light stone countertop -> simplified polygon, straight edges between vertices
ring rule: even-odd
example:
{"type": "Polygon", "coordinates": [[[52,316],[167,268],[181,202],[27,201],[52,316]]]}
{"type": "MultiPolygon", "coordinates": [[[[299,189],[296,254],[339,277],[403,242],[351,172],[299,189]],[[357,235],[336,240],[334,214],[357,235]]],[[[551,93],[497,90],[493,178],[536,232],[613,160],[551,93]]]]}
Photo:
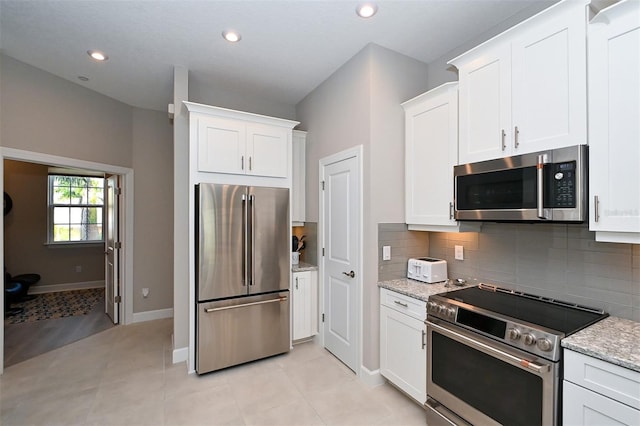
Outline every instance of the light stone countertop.
{"type": "Polygon", "coordinates": [[[640,323],[631,320],[614,317],[609,317],[562,340],[561,345],[565,348],[590,356],[636,371],[640,372],[640,323]]]}
{"type": "Polygon", "coordinates": [[[424,301],[428,301],[429,296],[468,287],[474,286],[475,283],[462,286],[452,285],[445,287],[445,281],[431,284],[405,278],[400,279],[378,282],[378,287],[380,287],[400,293],[410,297],[424,301]]]}
{"type": "Polygon", "coordinates": [[[302,262],[298,262],[300,263],[296,265],[292,265],[292,272],[301,272],[318,270],[318,266],[302,262]]]}

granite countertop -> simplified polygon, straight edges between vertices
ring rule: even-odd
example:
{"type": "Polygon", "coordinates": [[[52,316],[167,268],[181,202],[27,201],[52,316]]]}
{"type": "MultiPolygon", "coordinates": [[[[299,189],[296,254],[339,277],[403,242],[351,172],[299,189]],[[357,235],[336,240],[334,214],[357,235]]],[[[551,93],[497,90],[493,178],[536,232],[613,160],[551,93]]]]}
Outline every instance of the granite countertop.
{"type": "Polygon", "coordinates": [[[300,262],[296,265],[292,265],[292,272],[301,272],[318,270],[318,266],[302,262],[300,262]]]}
{"type": "Polygon", "coordinates": [[[640,372],[640,323],[631,320],[614,317],[609,317],[566,338],[561,341],[562,346],[568,349],[606,361],[632,370],[640,372]]]}
{"type": "Polygon", "coordinates": [[[400,279],[378,282],[378,286],[387,289],[424,301],[428,301],[429,296],[475,285],[475,283],[469,284],[463,286],[451,285],[445,288],[445,281],[431,284],[405,278],[400,279]]]}

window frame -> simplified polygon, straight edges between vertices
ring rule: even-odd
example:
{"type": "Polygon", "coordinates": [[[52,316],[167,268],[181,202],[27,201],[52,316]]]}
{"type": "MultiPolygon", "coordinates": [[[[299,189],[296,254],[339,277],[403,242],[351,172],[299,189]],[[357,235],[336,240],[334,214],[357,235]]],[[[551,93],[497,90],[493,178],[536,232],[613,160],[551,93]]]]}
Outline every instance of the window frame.
{"type": "Polygon", "coordinates": [[[47,241],[46,245],[53,246],[68,246],[91,245],[105,245],[105,220],[106,216],[105,212],[107,205],[106,206],[107,181],[104,176],[88,175],[73,173],[49,173],[47,176],[47,241]],[[99,211],[99,219],[98,224],[102,225],[102,239],[82,240],[75,240],[55,241],[54,236],[54,229],[55,225],[54,214],[55,207],[78,207],[97,208],[99,211]],[[66,204],[54,203],[54,183],[56,177],[87,178],[98,179],[102,179],[102,192],[103,190],[102,204],[66,204]]]}

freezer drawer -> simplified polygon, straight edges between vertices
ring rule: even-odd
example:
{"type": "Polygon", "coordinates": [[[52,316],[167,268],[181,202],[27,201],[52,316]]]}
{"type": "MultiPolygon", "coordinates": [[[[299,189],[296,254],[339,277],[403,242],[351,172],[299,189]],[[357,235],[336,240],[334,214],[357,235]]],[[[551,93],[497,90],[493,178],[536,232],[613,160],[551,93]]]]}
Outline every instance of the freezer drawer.
{"type": "Polygon", "coordinates": [[[196,355],[196,372],[201,374],[239,364],[286,352],[290,350],[289,317],[290,302],[288,291],[256,296],[251,296],[198,304],[196,355]]]}

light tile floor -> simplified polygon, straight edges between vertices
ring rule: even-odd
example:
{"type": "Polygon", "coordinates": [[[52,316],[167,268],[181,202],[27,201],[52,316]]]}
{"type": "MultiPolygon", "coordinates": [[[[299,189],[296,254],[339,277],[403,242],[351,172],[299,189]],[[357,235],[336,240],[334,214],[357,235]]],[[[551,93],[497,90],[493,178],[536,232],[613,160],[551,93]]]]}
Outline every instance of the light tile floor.
{"type": "Polygon", "coordinates": [[[171,364],[172,320],[161,320],[114,328],[29,360],[6,368],[0,380],[0,425],[366,425],[426,425],[426,418],[423,408],[388,384],[371,388],[365,385],[347,368],[325,350],[313,343],[297,344],[290,353],[201,376],[187,374],[185,363],[171,364]]]}

